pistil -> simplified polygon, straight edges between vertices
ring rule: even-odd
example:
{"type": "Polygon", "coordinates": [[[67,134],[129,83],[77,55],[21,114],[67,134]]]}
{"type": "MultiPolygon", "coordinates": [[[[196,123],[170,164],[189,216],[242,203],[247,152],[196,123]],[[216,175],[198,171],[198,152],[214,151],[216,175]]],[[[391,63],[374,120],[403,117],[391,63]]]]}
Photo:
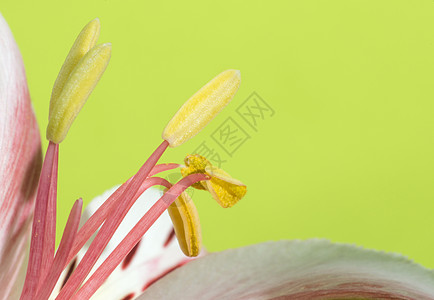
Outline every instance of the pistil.
{"type": "Polygon", "coordinates": [[[49,118],[47,129],[47,138],[49,142],[41,173],[35,205],[35,213],[33,222],[29,260],[28,268],[21,298],[22,300],[33,299],[38,289],[43,289],[42,281],[47,275],[53,263],[55,249],[56,225],[57,181],[59,144],[66,136],[74,120],[104,72],[110,59],[111,51],[111,44],[105,44],[95,46],[99,33],[99,21],[96,19],[88,24],[81,32],[74,44],[59,74],[54,86],[50,103],[49,118]]]}

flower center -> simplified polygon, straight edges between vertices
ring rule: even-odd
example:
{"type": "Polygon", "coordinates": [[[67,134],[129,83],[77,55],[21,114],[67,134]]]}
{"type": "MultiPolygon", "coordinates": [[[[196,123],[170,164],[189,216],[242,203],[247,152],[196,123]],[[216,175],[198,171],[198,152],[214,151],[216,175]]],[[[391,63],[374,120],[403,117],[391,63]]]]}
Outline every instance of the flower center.
{"type": "Polygon", "coordinates": [[[100,27],[99,20],[95,19],[86,25],[77,38],[69,53],[54,85],[50,105],[47,138],[49,142],[40,178],[35,207],[35,216],[32,231],[30,255],[27,273],[21,299],[48,299],[62,272],[92,235],[97,233],[85,254],[62,287],[56,299],[89,299],[113,271],[134,248],[146,232],[165,210],[169,211],[181,250],[188,256],[198,256],[201,248],[201,234],[198,214],[193,202],[184,191],[191,186],[206,190],[224,207],[229,207],[236,203],[246,193],[246,187],[223,171],[212,167],[206,159],[198,156],[190,156],[186,158],[187,167],[181,170],[183,177],[179,182],[172,183],[162,178],[154,176],[161,172],[181,167],[179,164],[156,164],[167,148],[179,146],[198,133],[222,108],[228,104],[238,89],[240,82],[240,72],[235,70],[229,70],[220,74],[202,88],[185,103],[170,121],[162,133],[163,141],[145,162],[135,175],[130,178],[112,194],[78,231],[82,207],[82,200],[78,199],[73,206],[58,249],[55,254],[55,243],[57,176],[59,145],[65,138],[73,122],[107,67],[111,54],[111,43],[95,45],[99,35],[100,27]],[[144,215],[134,227],[124,238],[119,245],[85,282],[89,274],[122,221],[130,209],[143,192],[155,185],[166,187],[166,192],[144,215]]]}

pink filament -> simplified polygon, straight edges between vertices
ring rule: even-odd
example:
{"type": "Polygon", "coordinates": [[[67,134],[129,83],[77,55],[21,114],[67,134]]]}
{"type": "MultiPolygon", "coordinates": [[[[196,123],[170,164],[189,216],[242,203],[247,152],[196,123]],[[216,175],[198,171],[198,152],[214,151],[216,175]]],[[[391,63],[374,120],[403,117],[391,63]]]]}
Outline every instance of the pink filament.
{"type": "Polygon", "coordinates": [[[36,200],[34,217],[32,231],[29,260],[25,282],[21,296],[22,300],[32,299],[37,289],[41,275],[46,274],[52,263],[54,254],[54,250],[53,241],[55,241],[55,221],[56,208],[55,201],[57,185],[58,145],[50,142],[48,146],[41,172],[36,200]]]}
{"type": "MultiPolygon", "coordinates": [[[[58,168],[58,150],[59,148],[57,144],[56,148],[55,159],[52,170],[50,187],[49,191],[48,200],[47,214],[46,229],[44,247],[42,259],[42,264],[41,268],[40,279],[47,277],[47,273],[50,268],[53,261],[55,250],[56,228],[56,219],[57,197],[57,190],[58,168]]],[[[39,280],[38,289],[43,281],[39,280]]]]}
{"type": "MultiPolygon", "coordinates": [[[[75,242],[66,263],[67,264],[72,260],[89,239],[97,230],[100,227],[114,207],[117,208],[119,204],[120,197],[123,193],[127,185],[132,179],[134,177],[131,177],[114,192],[98,209],[86,222],[80,229],[75,242]]],[[[173,169],[178,167],[181,165],[172,163],[170,164],[160,164],[155,166],[150,172],[149,176],[152,176],[161,172],[173,169]]],[[[143,193],[143,191],[150,187],[149,182],[145,181],[142,185],[139,190],[139,195],[143,193]]]]}
{"type": "Polygon", "coordinates": [[[75,202],[71,211],[67,222],[65,228],[60,244],[52,265],[48,272],[47,276],[44,280],[39,290],[35,299],[40,300],[44,300],[48,299],[52,291],[66,264],[66,261],[72,245],[76,237],[78,228],[80,221],[81,214],[83,202],[81,198],[75,202]]]}
{"type": "Polygon", "coordinates": [[[158,160],[168,146],[167,142],[163,141],[137,173],[116,190],[91,217],[77,233],[81,214],[82,200],[77,200],[72,209],[58,250],[54,258],[55,242],[57,184],[58,160],[58,145],[50,142],[47,151],[40,179],[36,203],[30,256],[26,279],[21,299],[30,299],[45,300],[49,298],[63,269],[78,252],[92,235],[101,227],[97,235],[77,268],[65,285],[56,299],[82,299],[81,295],[92,295],[122,260],[140,240],[143,235],[162,213],[187,187],[196,182],[209,179],[205,174],[193,174],[183,179],[173,187],[166,179],[150,176],[161,172],[179,167],[179,164],[167,164],[155,165],[158,160]],[[144,191],[154,185],[162,185],[169,189],[151,209],[145,215],[97,271],[99,275],[103,274],[104,279],[92,277],[78,293],[74,294],[83,282],[127,213],[134,203],[144,191]]]}
{"type": "Polygon", "coordinates": [[[152,169],[169,145],[167,141],[163,141],[160,145],[151,155],[138,172],[126,185],[125,189],[120,196],[119,204],[117,206],[116,210],[111,211],[112,215],[103,224],[80,263],[65,285],[61,290],[56,299],[69,299],[76,291],[87,276],[105,248],[116,230],[122,221],[128,210],[131,201],[134,202],[134,197],[139,190],[141,185],[149,175],[152,169]]]}
{"type": "Polygon", "coordinates": [[[89,279],[85,283],[81,289],[76,293],[72,299],[76,300],[83,299],[89,299],[110,275],[113,271],[122,261],[140,240],[147,231],[176,198],[178,198],[188,187],[197,182],[210,179],[207,175],[198,173],[196,174],[192,174],[184,178],[174,185],[152,206],[121,242],[89,279]]]}

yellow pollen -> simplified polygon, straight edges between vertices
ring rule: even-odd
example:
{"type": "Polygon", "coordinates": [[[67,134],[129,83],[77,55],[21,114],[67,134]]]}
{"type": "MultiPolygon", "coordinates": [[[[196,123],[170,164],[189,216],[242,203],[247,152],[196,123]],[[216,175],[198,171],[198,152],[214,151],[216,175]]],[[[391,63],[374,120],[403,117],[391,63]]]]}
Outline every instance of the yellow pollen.
{"type": "Polygon", "coordinates": [[[177,147],[196,135],[229,103],[237,91],[241,81],[240,72],[237,70],[226,70],[218,75],[204,86],[189,99],[183,105],[169,122],[163,132],[162,137],[164,140],[168,141],[171,147],[177,147]]]}
{"type": "Polygon", "coordinates": [[[185,159],[186,167],[181,169],[181,173],[183,177],[196,173],[201,173],[209,175],[211,179],[207,181],[202,181],[191,186],[198,189],[208,190],[216,201],[224,208],[231,207],[244,197],[247,191],[247,187],[240,181],[231,177],[228,173],[212,165],[205,157],[198,155],[188,155],[185,159]]]}
{"type": "Polygon", "coordinates": [[[198,213],[196,208],[193,202],[186,192],[183,192],[180,197],[179,197],[169,206],[168,211],[172,221],[177,239],[181,249],[186,256],[194,257],[199,255],[201,248],[201,231],[198,213]]]}
{"type": "MultiPolygon", "coordinates": [[[[191,174],[198,173],[205,173],[205,169],[207,165],[211,164],[203,157],[199,155],[188,155],[184,160],[185,163],[187,167],[185,168],[181,168],[181,173],[183,177],[185,177],[191,174]]],[[[205,190],[205,187],[202,182],[198,182],[194,184],[192,186],[193,188],[205,190]]]]}

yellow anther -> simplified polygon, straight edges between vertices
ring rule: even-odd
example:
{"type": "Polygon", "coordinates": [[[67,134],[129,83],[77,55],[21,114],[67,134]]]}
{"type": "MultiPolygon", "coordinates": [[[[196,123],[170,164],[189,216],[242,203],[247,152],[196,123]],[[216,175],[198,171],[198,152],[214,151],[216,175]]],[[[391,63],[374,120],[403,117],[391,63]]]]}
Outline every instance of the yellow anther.
{"type": "Polygon", "coordinates": [[[236,204],[239,200],[245,196],[247,189],[245,185],[240,181],[233,178],[228,174],[222,170],[214,167],[207,167],[205,172],[213,178],[210,180],[205,182],[207,189],[211,194],[216,201],[224,208],[231,207],[236,204]]]}
{"type": "Polygon", "coordinates": [[[199,155],[188,155],[185,159],[186,167],[181,169],[181,173],[183,177],[196,173],[203,173],[208,175],[212,178],[206,181],[200,182],[192,186],[199,189],[204,189],[208,190],[216,201],[224,208],[231,207],[246,195],[247,189],[245,185],[240,181],[231,177],[228,173],[214,166],[205,158],[199,155]]]}
{"type": "MultiPolygon", "coordinates": [[[[184,160],[187,167],[188,168],[181,168],[181,173],[183,177],[185,177],[191,174],[196,173],[205,173],[205,169],[210,163],[203,157],[199,155],[188,155],[184,160]]],[[[192,185],[193,188],[205,190],[206,189],[204,183],[200,182],[197,182],[192,185]]]]}
{"type": "Polygon", "coordinates": [[[47,129],[47,139],[55,143],[60,143],[65,137],[72,123],[83,106],[105,70],[110,59],[111,53],[111,43],[99,45],[94,47],[83,57],[72,71],[65,84],[59,96],[53,106],[47,129]]]}
{"type": "Polygon", "coordinates": [[[96,43],[99,36],[100,30],[100,24],[99,19],[95,19],[91,21],[84,27],[75,41],[62,67],[54,84],[51,96],[49,112],[50,117],[54,106],[62,91],[73,69],[77,66],[78,62],[82,59],[89,50],[94,47],[96,43]]]}
{"type": "Polygon", "coordinates": [[[176,147],[182,144],[194,136],[214,118],[231,100],[237,91],[241,81],[240,72],[237,70],[227,70],[218,75],[197,92],[179,109],[175,115],[169,122],[163,132],[162,137],[164,140],[168,141],[171,147],[176,147]]]}
{"type": "Polygon", "coordinates": [[[198,213],[194,204],[186,192],[184,192],[169,206],[168,211],[172,221],[177,239],[181,249],[186,256],[194,257],[199,255],[201,248],[201,231],[198,213]]]}

